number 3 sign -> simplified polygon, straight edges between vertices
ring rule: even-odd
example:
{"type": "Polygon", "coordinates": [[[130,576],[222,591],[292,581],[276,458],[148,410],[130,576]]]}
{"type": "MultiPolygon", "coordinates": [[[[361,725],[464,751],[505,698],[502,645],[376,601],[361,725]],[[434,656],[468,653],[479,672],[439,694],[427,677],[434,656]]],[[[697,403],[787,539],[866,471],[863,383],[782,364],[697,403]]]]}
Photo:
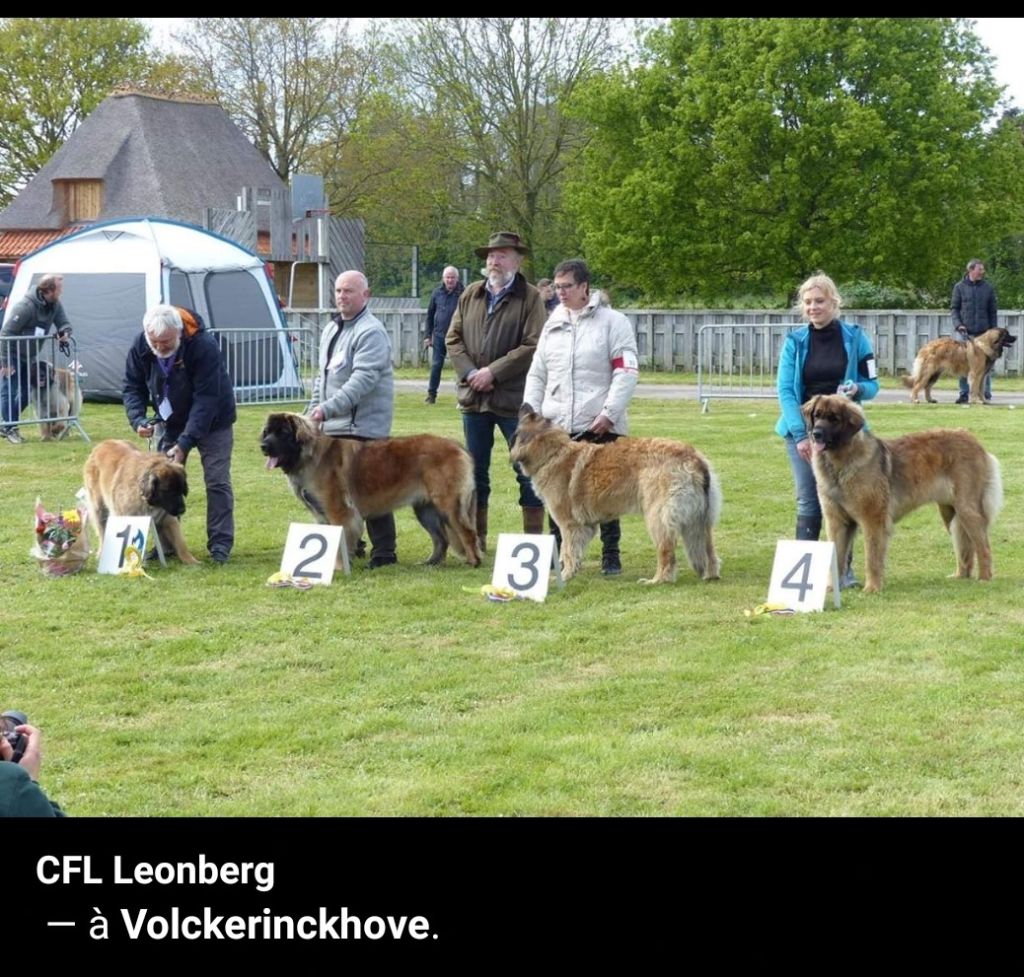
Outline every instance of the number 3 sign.
{"type": "MultiPolygon", "coordinates": [[[[768,603],[781,603],[797,611],[820,611],[824,609],[826,589],[830,575],[833,582],[839,580],[835,548],[832,542],[788,540],[778,540],[772,571],[768,597],[768,603]]],[[[833,599],[835,608],[840,607],[840,589],[833,583],[833,599]]]]}
{"type": "MultiPolygon", "coordinates": [[[[492,585],[497,588],[511,588],[519,596],[542,602],[546,599],[554,554],[554,537],[549,534],[511,534],[501,533],[499,537],[495,556],[492,585]]],[[[558,586],[563,586],[560,571],[556,564],[555,569],[558,586]]]]}

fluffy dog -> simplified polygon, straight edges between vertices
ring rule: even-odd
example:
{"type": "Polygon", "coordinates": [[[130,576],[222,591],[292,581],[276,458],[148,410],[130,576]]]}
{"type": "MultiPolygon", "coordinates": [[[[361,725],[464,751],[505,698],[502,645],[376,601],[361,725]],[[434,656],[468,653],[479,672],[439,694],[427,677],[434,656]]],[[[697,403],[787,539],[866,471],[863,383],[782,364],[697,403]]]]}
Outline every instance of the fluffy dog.
{"type": "Polygon", "coordinates": [[[111,516],[151,515],[165,551],[170,548],[184,565],[200,563],[189,551],[182,534],[179,518],[185,511],[185,500],[188,490],[185,469],[162,454],[143,452],[125,440],[104,440],[93,449],[84,465],[84,479],[92,521],[97,530],[101,549],[107,520],[111,516]]]}
{"type": "Polygon", "coordinates": [[[623,438],[603,445],[573,441],[565,431],[536,413],[530,404],[523,404],[510,457],[528,474],[562,533],[561,567],[565,580],[578,572],[586,545],[592,539],[598,525],[628,513],[642,512],[650,536],[657,549],[658,563],[654,577],[642,583],[667,583],[676,580],[676,544],[681,534],[689,561],[702,580],[718,579],[721,564],[715,550],[712,531],[721,510],[720,485],[707,460],[690,445],[663,438],[623,438]]]}
{"type": "Polygon", "coordinates": [[[981,581],[992,578],[992,558],[988,532],[1002,504],[1003,495],[999,463],[970,432],[958,429],[920,432],[882,441],[864,430],[865,418],[860,407],[841,395],[821,395],[812,398],[801,408],[813,445],[812,460],[819,496],[830,539],[835,543],[839,567],[844,567],[858,526],[864,533],[866,556],[865,592],[879,592],[882,586],[886,555],[894,524],[908,513],[930,502],[936,503],[953,543],[957,561],[956,577],[970,578],[976,557],[981,581]]]}
{"type": "Polygon", "coordinates": [[[911,373],[901,378],[905,387],[912,388],[911,402],[918,403],[920,394],[923,389],[928,403],[936,403],[932,395],[932,387],[944,371],[960,377],[968,378],[970,391],[969,402],[973,404],[983,403],[982,386],[986,374],[990,371],[1005,349],[1017,341],[1005,328],[992,328],[964,342],[960,342],[948,337],[934,340],[921,347],[916,356],[911,373]]]}
{"type": "Polygon", "coordinates": [[[82,393],[78,381],[79,377],[86,375],[76,361],[68,368],[55,368],[49,361],[39,360],[32,366],[31,383],[31,392],[33,404],[37,418],[50,418],[40,424],[42,440],[46,441],[64,438],[70,429],[67,418],[79,416],[82,405],[82,393]]]}
{"type": "Polygon", "coordinates": [[[323,435],[312,420],[295,413],[274,413],[268,416],[261,437],[261,450],[267,457],[267,469],[280,468],[287,476],[293,492],[320,523],[343,526],[349,553],[353,556],[362,531],[363,519],[386,514],[409,504],[434,544],[428,564],[442,563],[450,546],[472,566],[478,566],[482,560],[475,528],[476,498],[472,462],[467,452],[453,440],[427,434],[362,442],[323,435]]]}

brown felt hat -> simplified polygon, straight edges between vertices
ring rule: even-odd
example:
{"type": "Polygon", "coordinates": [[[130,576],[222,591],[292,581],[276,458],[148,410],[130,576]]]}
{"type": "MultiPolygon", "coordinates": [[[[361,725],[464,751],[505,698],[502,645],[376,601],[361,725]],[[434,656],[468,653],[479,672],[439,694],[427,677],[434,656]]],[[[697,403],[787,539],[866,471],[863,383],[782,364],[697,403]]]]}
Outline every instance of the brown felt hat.
{"type": "Polygon", "coordinates": [[[530,250],[523,244],[519,235],[512,232],[499,232],[492,235],[487,246],[475,249],[475,254],[481,258],[486,258],[489,251],[504,248],[513,249],[524,255],[530,255],[530,250]]]}

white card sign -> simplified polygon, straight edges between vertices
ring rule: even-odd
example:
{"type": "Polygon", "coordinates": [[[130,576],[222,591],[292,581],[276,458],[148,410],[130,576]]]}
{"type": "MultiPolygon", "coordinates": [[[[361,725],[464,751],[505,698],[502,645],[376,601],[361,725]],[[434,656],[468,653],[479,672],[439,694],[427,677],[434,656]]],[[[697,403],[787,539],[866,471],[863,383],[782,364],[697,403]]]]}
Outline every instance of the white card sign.
{"type": "Polygon", "coordinates": [[[151,516],[110,516],[106,523],[98,567],[98,574],[121,574],[141,566],[147,552],[147,546],[152,527],[151,516]]]}
{"type": "MultiPolygon", "coordinates": [[[[768,603],[779,603],[800,612],[819,611],[824,609],[827,586],[831,575],[832,582],[839,580],[835,546],[831,541],[778,540],[772,571],[768,597],[768,603]]],[[[835,608],[840,607],[840,588],[833,585],[833,599],[835,608]]]]}
{"type": "Polygon", "coordinates": [[[342,556],[343,572],[348,575],[350,571],[347,548],[344,544],[344,527],[328,525],[291,523],[281,564],[281,572],[293,577],[306,579],[312,583],[329,585],[332,581],[339,550],[342,556]]]}
{"type": "Polygon", "coordinates": [[[554,558],[555,550],[555,537],[549,534],[513,534],[501,533],[498,538],[493,571],[492,586],[499,588],[510,588],[519,596],[542,602],[546,599],[551,571],[554,565],[557,586],[563,586],[560,569],[554,558]]]}

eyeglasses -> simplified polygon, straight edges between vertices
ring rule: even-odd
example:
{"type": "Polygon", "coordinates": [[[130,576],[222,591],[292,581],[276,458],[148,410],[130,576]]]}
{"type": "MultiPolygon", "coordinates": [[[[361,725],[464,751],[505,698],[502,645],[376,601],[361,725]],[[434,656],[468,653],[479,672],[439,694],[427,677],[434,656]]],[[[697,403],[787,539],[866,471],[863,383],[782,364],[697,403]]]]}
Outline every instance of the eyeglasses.
{"type": "Polygon", "coordinates": [[[555,284],[551,286],[555,292],[560,292],[567,291],[577,286],[580,283],[574,282],[573,283],[563,284],[555,284]]]}

